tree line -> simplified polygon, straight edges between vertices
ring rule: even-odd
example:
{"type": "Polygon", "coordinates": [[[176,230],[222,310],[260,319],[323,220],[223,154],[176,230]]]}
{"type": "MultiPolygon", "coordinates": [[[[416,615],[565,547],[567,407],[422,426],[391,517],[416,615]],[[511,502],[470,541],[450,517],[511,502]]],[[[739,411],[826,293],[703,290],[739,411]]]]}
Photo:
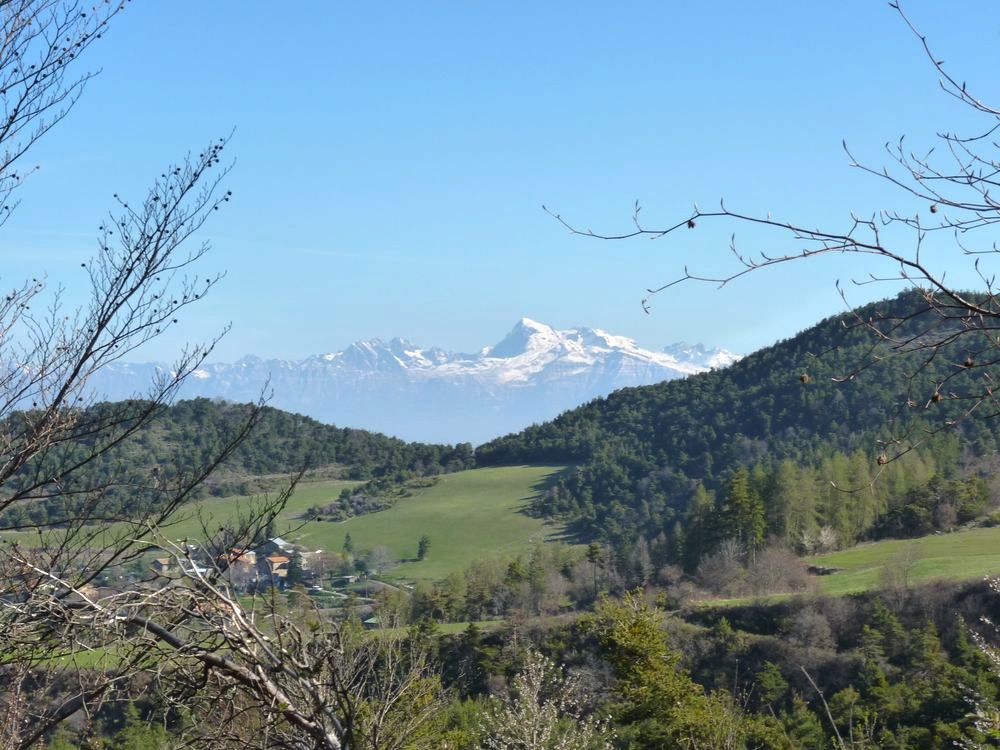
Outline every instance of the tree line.
{"type": "MultiPolygon", "coordinates": [[[[987,585],[938,584],[911,591],[903,601],[873,593],[839,598],[815,597],[668,613],[642,589],[596,601],[593,611],[578,618],[512,619],[490,632],[473,623],[457,634],[442,634],[426,623],[370,634],[356,620],[345,623],[337,644],[340,665],[362,658],[376,673],[347,671],[329,683],[327,699],[343,700],[340,709],[351,747],[476,750],[611,750],[688,750],[692,748],[796,750],[984,748],[994,746],[1000,734],[996,711],[1000,682],[996,667],[969,635],[974,616],[995,611],[999,601],[987,585]],[[368,678],[341,687],[340,676],[368,678]]],[[[166,750],[184,742],[224,747],[251,746],[262,727],[254,713],[218,732],[228,706],[199,701],[176,702],[154,675],[135,703],[107,703],[84,725],[62,725],[41,745],[50,750],[166,750]]],[[[305,596],[280,616],[322,628],[305,596]]],[[[277,737],[292,729],[279,720],[267,730],[277,737]]]]}

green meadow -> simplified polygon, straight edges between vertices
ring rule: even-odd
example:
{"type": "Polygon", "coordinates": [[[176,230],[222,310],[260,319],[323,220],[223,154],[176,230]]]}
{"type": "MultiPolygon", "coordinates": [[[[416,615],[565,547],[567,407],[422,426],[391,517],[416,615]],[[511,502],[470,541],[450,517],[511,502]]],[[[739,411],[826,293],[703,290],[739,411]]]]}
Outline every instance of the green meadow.
{"type": "MultiPolygon", "coordinates": [[[[276,532],[290,541],[314,549],[341,552],[348,532],[357,551],[384,545],[401,564],[386,571],[391,578],[436,580],[461,570],[477,559],[511,557],[530,550],[533,545],[558,537],[562,528],[523,513],[529,501],[550,484],[564,467],[542,466],[518,466],[478,469],[440,476],[433,486],[416,490],[389,509],[340,521],[301,521],[302,513],[316,504],[321,506],[337,497],[345,487],[356,486],[358,482],[326,481],[300,484],[276,524],[276,532]],[[418,541],[426,533],[432,541],[426,560],[416,561],[418,541]]],[[[230,521],[251,502],[243,496],[200,501],[167,531],[171,539],[202,537],[202,523],[209,530],[230,521]]]]}
{"type": "MultiPolygon", "coordinates": [[[[230,523],[243,514],[258,500],[243,496],[230,496],[199,501],[182,510],[177,520],[170,524],[166,532],[170,539],[196,539],[204,536],[203,527],[211,531],[219,526],[230,523]]],[[[305,511],[315,505],[323,505],[336,499],[344,489],[362,484],[356,481],[327,480],[315,482],[301,482],[288,501],[276,524],[276,531],[282,535],[300,523],[295,520],[305,511]]]]}
{"type": "Polygon", "coordinates": [[[813,557],[809,559],[810,564],[841,569],[837,572],[820,578],[823,591],[832,594],[845,594],[863,591],[878,587],[886,565],[909,568],[909,582],[917,583],[938,579],[971,579],[1000,574],[1000,526],[933,535],[911,540],[890,540],[864,544],[838,552],[813,557]]]}
{"type": "Polygon", "coordinates": [[[434,486],[414,491],[412,497],[401,499],[390,509],[337,522],[309,522],[288,535],[289,540],[312,548],[340,551],[349,532],[356,550],[383,545],[402,563],[388,571],[388,577],[403,579],[439,579],[464,568],[477,559],[506,558],[529,551],[535,544],[559,538],[563,528],[526,515],[523,511],[531,499],[548,486],[563,467],[518,466],[477,469],[441,476],[434,486]],[[418,541],[423,534],[430,536],[431,546],[425,561],[416,561],[418,541]]]}
{"type": "MultiPolygon", "coordinates": [[[[562,528],[544,520],[532,518],[523,512],[532,498],[545,489],[564,468],[555,466],[520,466],[476,469],[441,476],[433,486],[416,490],[389,509],[340,522],[300,520],[303,512],[315,505],[321,506],[336,498],[345,487],[357,486],[358,482],[332,480],[300,483],[274,526],[277,534],[313,549],[341,552],[348,531],[358,551],[384,545],[401,564],[386,571],[388,577],[399,579],[439,579],[461,570],[477,559],[507,558],[529,551],[535,544],[561,537],[562,528]],[[431,550],[424,561],[416,561],[418,540],[425,533],[431,538],[431,550]]],[[[242,496],[201,500],[184,509],[163,532],[168,539],[196,541],[247,512],[254,499],[242,496]]],[[[28,544],[37,543],[37,537],[28,531],[3,537],[28,544]]]]}

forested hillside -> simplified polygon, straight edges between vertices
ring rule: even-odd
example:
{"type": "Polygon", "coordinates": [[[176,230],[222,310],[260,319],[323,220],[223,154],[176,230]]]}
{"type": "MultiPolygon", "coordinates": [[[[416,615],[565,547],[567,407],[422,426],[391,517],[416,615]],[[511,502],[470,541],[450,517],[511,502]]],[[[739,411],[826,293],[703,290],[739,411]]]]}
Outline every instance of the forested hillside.
{"type": "MultiPolygon", "coordinates": [[[[576,519],[582,532],[625,546],[641,536],[671,548],[666,559],[690,565],[728,538],[753,546],[772,534],[803,548],[818,549],[851,543],[867,535],[920,533],[961,522],[981,513],[989,503],[989,488],[973,469],[996,447],[997,420],[969,418],[932,436],[928,434],[968,409],[967,396],[985,374],[966,349],[946,345],[929,362],[927,349],[901,354],[876,345],[876,336],[853,315],[829,318],[790,339],[760,351],[727,368],[653,386],[622,390],[569,412],[552,421],[488,443],[477,450],[478,465],[538,462],[576,463],[576,468],[534,505],[537,513],[576,519]],[[910,445],[915,448],[897,460],[895,455],[910,445]],[[860,367],[855,377],[837,382],[860,367]]],[[[886,321],[897,337],[919,336],[930,323],[918,294],[908,293],[857,311],[860,318],[886,321]]]]}
{"type": "MultiPolygon", "coordinates": [[[[267,475],[287,475],[303,469],[324,469],[326,475],[359,480],[376,480],[381,486],[419,476],[428,476],[470,467],[473,453],[470,445],[447,446],[412,443],[366,431],[323,424],[308,417],[265,407],[256,426],[200,488],[196,496],[255,493],[268,486],[267,475]]],[[[91,509],[97,516],[133,511],[137,505],[156,500],[156,486],[198,471],[237,435],[253,406],[201,398],[177,403],[163,408],[128,439],[110,450],[106,456],[83,467],[74,480],[79,485],[107,483],[101,508],[91,509]]],[[[72,486],[63,486],[49,498],[44,487],[38,500],[15,504],[5,512],[1,525],[9,528],[51,521],[74,511],[72,486]]],[[[44,455],[24,468],[19,477],[31,481],[46,474],[46,462],[68,461],[76,450],[82,455],[104,436],[97,433],[60,447],[59,455],[44,455]]],[[[80,422],[101,421],[96,413],[105,410],[127,415],[130,403],[97,404],[79,415],[80,422]]],[[[137,412],[146,406],[136,402],[137,412]]]]}

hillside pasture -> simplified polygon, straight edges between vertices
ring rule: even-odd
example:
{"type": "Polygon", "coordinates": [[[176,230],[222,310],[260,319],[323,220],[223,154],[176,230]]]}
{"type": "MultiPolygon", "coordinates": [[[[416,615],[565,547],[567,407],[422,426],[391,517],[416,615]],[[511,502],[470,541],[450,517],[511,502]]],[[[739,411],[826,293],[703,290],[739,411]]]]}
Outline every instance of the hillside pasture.
{"type": "Polygon", "coordinates": [[[564,468],[552,466],[517,466],[476,469],[441,476],[434,486],[414,491],[411,497],[400,500],[390,509],[337,522],[309,522],[289,534],[289,540],[313,548],[340,552],[348,532],[357,551],[384,545],[401,564],[386,571],[390,578],[436,580],[463,569],[476,560],[512,557],[529,551],[535,544],[561,538],[563,528],[529,516],[523,512],[530,500],[547,487],[564,468]],[[425,560],[416,561],[418,541],[424,533],[431,538],[431,548],[425,560]]]}
{"type": "MultiPolygon", "coordinates": [[[[242,495],[201,500],[181,510],[176,521],[165,530],[170,539],[198,539],[203,537],[203,526],[209,530],[233,523],[242,514],[246,513],[254,502],[253,498],[242,495]]],[[[315,505],[324,505],[336,499],[345,488],[358,486],[362,482],[342,480],[327,480],[311,482],[302,481],[297,487],[275,524],[277,533],[283,534],[301,524],[297,520],[304,512],[315,505]]]]}
{"type": "MultiPolygon", "coordinates": [[[[393,559],[403,561],[386,571],[387,577],[399,580],[438,580],[481,559],[506,559],[529,551],[535,544],[563,537],[564,528],[523,513],[531,499],[546,488],[565,467],[553,466],[513,466],[469,470],[440,476],[433,486],[416,490],[389,509],[340,521],[302,521],[302,513],[316,505],[323,505],[337,498],[343,489],[359,485],[359,482],[332,480],[301,483],[274,524],[276,533],[307,548],[341,552],[348,531],[358,552],[380,546],[388,547],[393,559]],[[424,561],[416,561],[418,540],[424,533],[431,537],[431,550],[424,561]]],[[[216,529],[234,523],[239,516],[246,513],[253,500],[244,495],[200,500],[181,510],[178,519],[162,530],[168,539],[197,541],[216,529]]],[[[38,543],[37,535],[30,532],[3,533],[4,539],[30,545],[38,543]]]]}
{"type": "Polygon", "coordinates": [[[835,573],[820,577],[822,591],[831,594],[848,594],[880,587],[887,567],[895,567],[898,572],[906,571],[908,583],[913,584],[938,579],[964,580],[1000,574],[1000,526],[938,534],[910,540],[889,540],[863,544],[841,551],[809,558],[808,562],[813,565],[839,569],[835,573]]]}

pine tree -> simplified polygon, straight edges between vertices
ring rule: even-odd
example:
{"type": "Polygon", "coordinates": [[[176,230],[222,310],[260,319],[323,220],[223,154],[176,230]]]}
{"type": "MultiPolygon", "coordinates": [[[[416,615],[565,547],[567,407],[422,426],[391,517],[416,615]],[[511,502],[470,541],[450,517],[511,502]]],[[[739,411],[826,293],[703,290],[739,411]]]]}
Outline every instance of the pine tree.
{"type": "Polygon", "coordinates": [[[686,531],[683,548],[683,567],[689,572],[694,570],[703,556],[711,553],[724,536],[720,527],[720,520],[715,501],[714,495],[699,483],[689,506],[685,525],[686,531]]]}
{"type": "Polygon", "coordinates": [[[418,545],[417,560],[423,561],[426,557],[431,546],[431,542],[430,538],[427,534],[423,534],[420,539],[418,545]]]}
{"type": "Polygon", "coordinates": [[[788,683],[784,678],[779,667],[770,661],[765,661],[756,677],[755,684],[759,694],[759,698],[762,704],[769,706],[780,706],[783,702],[789,687],[788,683]]]}
{"type": "Polygon", "coordinates": [[[122,727],[116,734],[110,746],[114,750],[165,750],[172,746],[168,733],[162,726],[146,722],[142,720],[134,704],[127,704],[124,713],[124,723],[122,727]]]}
{"type": "Polygon", "coordinates": [[[766,523],[764,506],[759,494],[751,488],[749,472],[742,467],[734,472],[729,484],[724,511],[724,517],[729,535],[735,538],[751,552],[762,545],[766,530],[766,523]]]}
{"type": "Polygon", "coordinates": [[[291,555],[288,565],[286,581],[287,586],[294,586],[300,583],[304,580],[304,571],[301,552],[294,550],[291,555]]]}
{"type": "Polygon", "coordinates": [[[640,537],[629,553],[629,567],[638,585],[643,586],[648,584],[652,581],[655,570],[649,550],[649,545],[645,538],[640,537]]]}
{"type": "Polygon", "coordinates": [[[826,750],[829,746],[823,725],[819,718],[810,710],[805,700],[796,693],[793,697],[791,711],[783,716],[783,722],[789,737],[796,745],[804,750],[826,750]]]}
{"type": "Polygon", "coordinates": [[[587,561],[591,564],[593,574],[594,594],[596,599],[598,592],[598,577],[599,567],[603,556],[601,546],[595,542],[591,542],[588,546],[586,556],[587,561]]]}

